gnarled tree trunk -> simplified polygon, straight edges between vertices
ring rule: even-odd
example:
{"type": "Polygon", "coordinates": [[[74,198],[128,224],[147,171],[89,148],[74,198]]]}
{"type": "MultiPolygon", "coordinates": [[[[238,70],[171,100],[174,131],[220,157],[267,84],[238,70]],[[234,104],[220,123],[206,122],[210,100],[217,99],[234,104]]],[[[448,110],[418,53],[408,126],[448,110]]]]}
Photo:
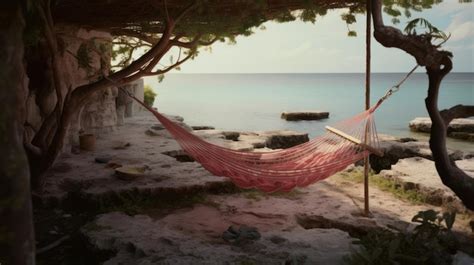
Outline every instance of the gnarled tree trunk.
{"type": "Polygon", "coordinates": [[[396,28],[384,25],[382,17],[382,5],[381,0],[371,0],[373,8],[372,15],[374,23],[374,35],[377,41],[386,47],[394,47],[402,50],[408,53],[414,57],[418,64],[426,68],[429,80],[428,95],[425,101],[432,123],[430,138],[430,146],[437,171],[443,183],[453,191],[462,201],[468,209],[474,210],[474,179],[458,168],[454,162],[449,159],[446,146],[447,128],[450,121],[455,118],[474,116],[474,107],[458,105],[448,110],[439,111],[438,106],[438,96],[441,83],[443,79],[452,69],[451,53],[440,49],[431,43],[430,37],[426,35],[406,35],[396,28]]]}
{"type": "Polygon", "coordinates": [[[0,159],[0,264],[28,265],[34,264],[34,237],[32,221],[32,213],[29,177],[28,162],[23,147],[21,136],[23,135],[21,122],[24,111],[22,100],[26,93],[24,85],[25,75],[23,60],[23,32],[24,26],[23,15],[24,1],[3,1],[0,5],[0,114],[0,148],[1,152],[0,159]]]}

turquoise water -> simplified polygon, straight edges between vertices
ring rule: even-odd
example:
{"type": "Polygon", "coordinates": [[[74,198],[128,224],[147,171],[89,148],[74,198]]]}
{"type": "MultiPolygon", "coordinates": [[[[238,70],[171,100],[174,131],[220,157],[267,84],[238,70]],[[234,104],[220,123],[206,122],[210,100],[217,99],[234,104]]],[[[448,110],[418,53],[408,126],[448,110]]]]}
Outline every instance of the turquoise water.
{"type": "MultiPolygon", "coordinates": [[[[354,115],[364,109],[364,74],[354,73],[330,74],[168,74],[162,83],[151,83],[158,95],[155,105],[161,112],[183,116],[189,125],[212,125],[218,129],[246,131],[285,129],[307,132],[312,136],[318,135],[324,130],[324,126],[354,115]],[[322,121],[308,121],[290,122],[280,119],[280,114],[285,111],[300,111],[303,110],[321,110],[330,112],[330,118],[322,121]]],[[[427,116],[424,104],[427,88],[427,78],[425,73],[416,73],[407,80],[403,87],[379,108],[376,114],[378,132],[399,136],[414,136],[408,129],[408,122],[416,117],[427,116]]],[[[459,104],[474,104],[474,73],[452,73],[445,78],[440,94],[440,109],[459,104]]],[[[405,75],[401,73],[374,73],[372,77],[372,102],[384,95],[387,88],[398,82],[405,75]]]]}

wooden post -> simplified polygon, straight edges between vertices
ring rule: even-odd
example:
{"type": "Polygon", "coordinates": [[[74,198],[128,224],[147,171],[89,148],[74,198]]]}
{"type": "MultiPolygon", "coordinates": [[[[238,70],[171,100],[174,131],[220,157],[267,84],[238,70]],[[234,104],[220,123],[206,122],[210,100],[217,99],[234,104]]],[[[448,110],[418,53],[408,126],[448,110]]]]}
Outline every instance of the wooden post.
{"type": "MultiPolygon", "coordinates": [[[[366,77],[365,100],[365,108],[366,110],[370,108],[370,89],[371,57],[371,1],[367,0],[366,3],[366,64],[366,77]]],[[[369,173],[370,165],[369,156],[364,158],[364,212],[365,216],[370,216],[369,201],[369,173]]],[[[366,127],[364,143],[367,145],[368,131],[368,127],[366,127]]]]}

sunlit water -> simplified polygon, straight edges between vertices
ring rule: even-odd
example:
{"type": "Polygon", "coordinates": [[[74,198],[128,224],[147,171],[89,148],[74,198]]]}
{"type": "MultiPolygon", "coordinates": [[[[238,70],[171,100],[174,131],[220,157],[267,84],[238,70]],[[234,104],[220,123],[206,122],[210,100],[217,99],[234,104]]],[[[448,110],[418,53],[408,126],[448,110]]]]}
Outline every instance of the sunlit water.
{"type": "MultiPolygon", "coordinates": [[[[246,131],[285,129],[307,132],[313,137],[323,132],[324,126],[354,115],[364,108],[364,74],[331,74],[173,74],[167,75],[162,83],[152,83],[153,87],[158,94],[155,105],[163,113],[181,115],[189,125],[212,125],[218,129],[246,131]],[[280,118],[280,114],[285,111],[300,111],[303,110],[321,110],[330,112],[330,118],[322,121],[308,121],[288,122],[280,118]]],[[[423,135],[411,133],[408,128],[408,122],[416,117],[427,116],[424,101],[427,90],[427,74],[416,73],[403,85],[401,89],[382,105],[376,113],[377,130],[381,133],[399,136],[423,137],[423,135]]],[[[439,103],[440,109],[459,104],[474,104],[474,73],[452,73],[446,77],[442,85],[439,103]]],[[[385,94],[386,89],[397,83],[405,75],[396,73],[374,73],[372,77],[372,102],[385,94]]],[[[450,146],[460,149],[474,150],[474,144],[457,141],[450,141],[450,146]]]]}

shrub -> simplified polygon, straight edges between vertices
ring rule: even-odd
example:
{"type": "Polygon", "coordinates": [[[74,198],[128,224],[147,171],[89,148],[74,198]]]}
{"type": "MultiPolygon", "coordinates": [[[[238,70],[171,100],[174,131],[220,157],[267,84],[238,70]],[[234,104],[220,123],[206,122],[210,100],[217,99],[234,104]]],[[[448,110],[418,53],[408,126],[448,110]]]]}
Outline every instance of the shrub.
{"type": "Polygon", "coordinates": [[[155,100],[155,98],[157,95],[149,85],[145,85],[144,90],[144,103],[148,106],[152,107],[155,100]]]}
{"type": "Polygon", "coordinates": [[[441,215],[437,212],[433,210],[422,211],[413,217],[412,222],[420,223],[412,232],[396,233],[388,231],[383,231],[371,232],[359,240],[356,244],[360,244],[361,247],[345,258],[345,263],[350,264],[424,264],[443,265],[452,263],[452,255],[455,254],[458,247],[458,242],[451,231],[455,218],[455,213],[445,213],[441,215]]]}

